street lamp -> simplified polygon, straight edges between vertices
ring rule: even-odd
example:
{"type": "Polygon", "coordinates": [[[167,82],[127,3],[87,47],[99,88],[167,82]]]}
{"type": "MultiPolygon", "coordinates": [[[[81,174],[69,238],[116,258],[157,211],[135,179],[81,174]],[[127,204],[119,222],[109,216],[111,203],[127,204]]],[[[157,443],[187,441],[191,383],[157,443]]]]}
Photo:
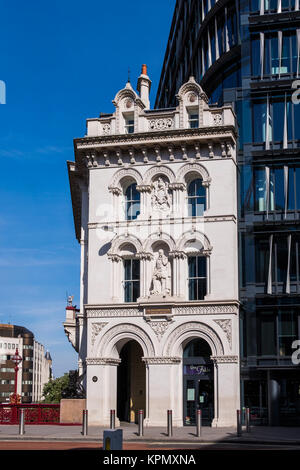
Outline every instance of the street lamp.
{"type": "Polygon", "coordinates": [[[11,355],[11,360],[14,362],[15,366],[15,375],[14,392],[11,397],[11,401],[15,403],[16,404],[18,403],[17,388],[17,376],[19,368],[18,366],[22,361],[22,357],[19,355],[18,348],[16,348],[16,352],[12,357],[11,355]]]}

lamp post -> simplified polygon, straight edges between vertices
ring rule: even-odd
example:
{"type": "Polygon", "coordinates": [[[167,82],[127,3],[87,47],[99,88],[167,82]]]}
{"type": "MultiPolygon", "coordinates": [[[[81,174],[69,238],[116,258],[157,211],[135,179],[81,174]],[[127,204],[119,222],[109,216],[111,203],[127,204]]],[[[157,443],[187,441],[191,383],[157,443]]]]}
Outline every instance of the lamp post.
{"type": "Polygon", "coordinates": [[[16,348],[16,352],[15,355],[11,356],[11,360],[14,362],[15,366],[15,380],[14,387],[13,400],[17,405],[17,377],[19,368],[18,366],[22,360],[22,357],[19,355],[18,348],[16,348]]]}

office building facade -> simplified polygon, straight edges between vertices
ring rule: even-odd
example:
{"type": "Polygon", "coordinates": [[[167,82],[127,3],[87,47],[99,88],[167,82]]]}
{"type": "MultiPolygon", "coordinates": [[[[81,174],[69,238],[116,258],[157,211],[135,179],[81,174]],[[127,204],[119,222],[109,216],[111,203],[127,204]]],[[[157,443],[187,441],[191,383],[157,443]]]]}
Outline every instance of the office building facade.
{"type": "Polygon", "coordinates": [[[300,383],[297,347],[300,330],[299,310],[300,304],[299,252],[300,230],[300,104],[296,90],[299,86],[300,26],[299,0],[242,0],[238,1],[192,0],[177,0],[168,42],[155,107],[160,108],[176,105],[176,93],[187,77],[193,74],[209,98],[211,104],[232,104],[236,113],[239,133],[237,151],[238,175],[239,261],[239,277],[241,363],[241,406],[250,406],[253,423],[274,425],[300,425],[300,383]]]}

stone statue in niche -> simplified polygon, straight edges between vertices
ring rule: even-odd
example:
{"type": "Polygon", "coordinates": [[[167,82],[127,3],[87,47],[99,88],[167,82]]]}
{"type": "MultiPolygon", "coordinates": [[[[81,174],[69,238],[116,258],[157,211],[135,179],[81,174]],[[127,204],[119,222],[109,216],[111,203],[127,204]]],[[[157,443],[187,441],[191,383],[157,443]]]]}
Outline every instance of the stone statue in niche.
{"type": "Polygon", "coordinates": [[[166,211],[170,210],[171,204],[171,200],[169,192],[169,184],[166,180],[165,182],[160,176],[157,180],[152,183],[152,210],[166,211]]]}
{"type": "Polygon", "coordinates": [[[150,293],[150,295],[160,296],[165,297],[170,295],[169,280],[169,262],[168,258],[164,253],[164,249],[158,249],[158,256],[156,260],[153,272],[152,279],[152,284],[153,288],[150,293]]]}

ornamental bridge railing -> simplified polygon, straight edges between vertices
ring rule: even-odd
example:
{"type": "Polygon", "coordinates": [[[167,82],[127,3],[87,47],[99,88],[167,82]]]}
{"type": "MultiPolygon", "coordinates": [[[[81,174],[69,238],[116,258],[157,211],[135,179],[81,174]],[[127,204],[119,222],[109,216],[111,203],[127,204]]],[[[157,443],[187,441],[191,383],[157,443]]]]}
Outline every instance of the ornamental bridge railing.
{"type": "Polygon", "coordinates": [[[23,408],[24,412],[25,425],[32,425],[36,424],[41,425],[45,424],[50,425],[56,425],[60,424],[60,404],[5,404],[1,403],[0,406],[0,425],[9,424],[7,425],[19,424],[20,412],[23,408]]]}

